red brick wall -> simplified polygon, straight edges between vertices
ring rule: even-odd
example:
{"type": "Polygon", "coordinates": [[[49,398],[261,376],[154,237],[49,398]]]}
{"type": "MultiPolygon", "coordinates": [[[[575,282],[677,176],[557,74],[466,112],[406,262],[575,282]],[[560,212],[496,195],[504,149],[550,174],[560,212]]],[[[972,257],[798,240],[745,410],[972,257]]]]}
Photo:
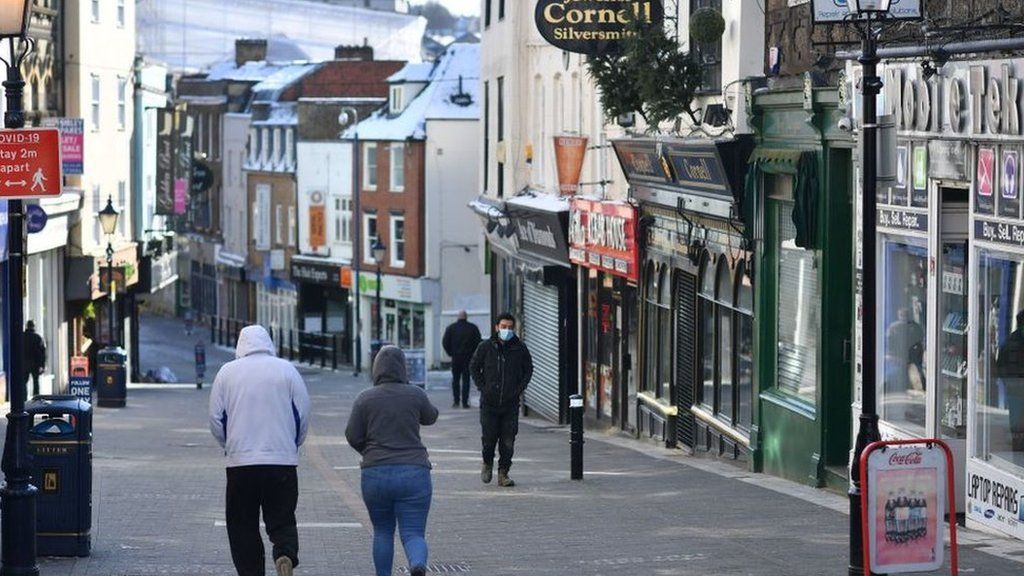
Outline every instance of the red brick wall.
{"type": "MultiPolygon", "coordinates": [[[[364,213],[376,211],[378,228],[381,240],[388,248],[382,272],[390,274],[418,277],[424,275],[424,224],[423,220],[425,191],[424,176],[424,162],[425,146],[422,141],[405,141],[405,186],[402,192],[391,191],[390,174],[390,148],[393,142],[377,142],[378,175],[376,190],[366,191],[360,181],[360,199],[364,213]],[[405,217],[405,231],[406,243],[404,268],[394,268],[390,266],[390,218],[392,214],[399,214],[405,217]]],[[[362,269],[376,269],[362,263],[362,269]]],[[[367,149],[364,141],[363,150],[367,149]]]]}

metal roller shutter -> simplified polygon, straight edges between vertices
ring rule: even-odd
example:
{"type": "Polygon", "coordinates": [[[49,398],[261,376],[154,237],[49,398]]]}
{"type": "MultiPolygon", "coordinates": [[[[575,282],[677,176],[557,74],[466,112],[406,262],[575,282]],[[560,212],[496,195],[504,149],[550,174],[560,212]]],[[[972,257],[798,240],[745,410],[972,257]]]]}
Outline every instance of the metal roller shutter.
{"type": "Polygon", "coordinates": [[[696,379],[697,313],[696,297],[697,293],[697,276],[686,272],[677,272],[676,277],[675,290],[676,338],[676,367],[675,382],[678,413],[676,431],[678,441],[692,449],[695,445],[695,418],[690,410],[695,400],[696,379]]]}
{"type": "Polygon", "coordinates": [[[559,422],[559,353],[560,349],[559,334],[559,298],[557,289],[533,282],[526,281],[524,285],[524,315],[523,338],[530,351],[534,366],[534,374],[525,394],[525,403],[529,409],[554,422],[559,422]]]}

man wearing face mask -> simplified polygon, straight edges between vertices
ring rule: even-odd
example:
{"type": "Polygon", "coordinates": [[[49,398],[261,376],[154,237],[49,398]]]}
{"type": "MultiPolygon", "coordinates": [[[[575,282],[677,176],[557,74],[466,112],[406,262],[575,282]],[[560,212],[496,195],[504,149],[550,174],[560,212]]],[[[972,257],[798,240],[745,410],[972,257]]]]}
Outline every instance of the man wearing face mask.
{"type": "Polygon", "coordinates": [[[479,345],[473,357],[470,367],[473,380],[480,393],[480,415],[482,431],[483,463],[481,478],[484,483],[491,482],[496,445],[499,453],[498,470],[498,486],[509,487],[516,485],[508,476],[511,465],[517,431],[521,397],[532,377],[533,369],[532,358],[526,346],[515,334],[516,319],[510,314],[505,313],[499,316],[493,336],[479,345]]]}

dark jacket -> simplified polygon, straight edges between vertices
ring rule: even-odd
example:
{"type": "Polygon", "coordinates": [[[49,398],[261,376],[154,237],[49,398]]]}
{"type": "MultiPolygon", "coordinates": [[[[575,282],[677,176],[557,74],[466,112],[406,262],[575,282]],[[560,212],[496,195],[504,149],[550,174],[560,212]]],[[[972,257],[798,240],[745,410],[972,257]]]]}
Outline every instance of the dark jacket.
{"type": "Polygon", "coordinates": [[[455,361],[467,361],[471,359],[482,339],[479,328],[468,320],[460,320],[448,326],[443,337],[442,344],[446,353],[455,361]]]}
{"type": "Polygon", "coordinates": [[[432,405],[424,390],[408,383],[404,352],[394,346],[384,346],[376,356],[372,370],[374,387],[363,391],[356,399],[346,429],[346,438],[350,446],[362,455],[361,468],[383,465],[412,465],[430,468],[428,454],[420,436],[420,425],[433,425],[438,419],[438,409],[432,405]]]}
{"type": "Polygon", "coordinates": [[[481,395],[481,405],[491,407],[507,407],[518,406],[521,397],[530,382],[533,372],[532,358],[526,346],[517,336],[513,336],[507,343],[495,335],[479,345],[471,361],[470,369],[473,380],[481,395]]]}
{"type": "Polygon", "coordinates": [[[1024,330],[1018,329],[1009,335],[999,352],[996,367],[997,374],[1000,378],[1011,379],[1024,379],[1024,330]]]}
{"type": "Polygon", "coordinates": [[[24,333],[24,343],[26,359],[26,370],[30,373],[41,371],[45,367],[46,353],[45,345],[40,335],[33,330],[26,330],[24,333]]]}

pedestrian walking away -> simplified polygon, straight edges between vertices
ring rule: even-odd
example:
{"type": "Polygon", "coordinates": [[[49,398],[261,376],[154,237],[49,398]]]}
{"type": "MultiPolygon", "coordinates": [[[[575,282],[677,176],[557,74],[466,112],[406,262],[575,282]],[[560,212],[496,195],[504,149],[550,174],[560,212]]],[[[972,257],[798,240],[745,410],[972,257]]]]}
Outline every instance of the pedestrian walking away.
{"type": "Polygon", "coordinates": [[[471,362],[471,373],[476,386],[480,392],[480,417],[482,432],[482,453],[483,461],[481,478],[484,483],[491,482],[496,444],[499,453],[498,470],[498,484],[504,488],[516,485],[508,475],[512,464],[515,438],[518,432],[518,423],[521,398],[532,378],[533,368],[532,358],[527,347],[515,334],[516,320],[511,314],[505,313],[499,316],[493,336],[479,345],[471,362]]]}
{"type": "Polygon", "coordinates": [[[209,406],[211,432],[225,450],[227,461],[226,524],[233,563],[239,576],[265,576],[265,551],[259,528],[261,511],[268,536],[273,546],[272,555],[278,576],[292,576],[294,567],[299,566],[299,546],[295,513],[298,496],[297,468],[300,448],[306,436],[311,405],[305,384],[298,372],[289,362],[276,357],[274,342],[262,326],[247,326],[238,335],[235,360],[224,365],[215,378],[209,406]]]}
{"type": "Polygon", "coordinates": [[[473,355],[481,341],[481,334],[479,328],[474,324],[468,321],[467,311],[461,310],[458,314],[457,321],[447,327],[442,340],[442,345],[445,351],[452,359],[451,369],[452,373],[453,409],[461,405],[464,408],[470,408],[469,396],[471,375],[469,369],[469,365],[473,355]]]}
{"type": "Polygon", "coordinates": [[[29,320],[26,324],[24,335],[24,341],[26,364],[26,385],[29,378],[32,382],[32,395],[37,397],[40,393],[39,379],[42,372],[45,368],[46,358],[46,349],[42,338],[35,330],[35,325],[33,321],[29,320]]]}
{"type": "Polygon", "coordinates": [[[372,553],[377,576],[391,576],[394,559],[394,533],[397,526],[409,565],[409,573],[413,576],[425,576],[428,559],[428,547],[425,537],[426,525],[432,498],[431,466],[427,451],[420,438],[420,426],[433,425],[438,419],[438,410],[430,401],[423,389],[409,384],[404,353],[398,347],[387,345],[378,352],[372,368],[373,387],[360,393],[354,403],[346,429],[346,438],[350,446],[362,455],[361,490],[374,530],[372,553]]]}

